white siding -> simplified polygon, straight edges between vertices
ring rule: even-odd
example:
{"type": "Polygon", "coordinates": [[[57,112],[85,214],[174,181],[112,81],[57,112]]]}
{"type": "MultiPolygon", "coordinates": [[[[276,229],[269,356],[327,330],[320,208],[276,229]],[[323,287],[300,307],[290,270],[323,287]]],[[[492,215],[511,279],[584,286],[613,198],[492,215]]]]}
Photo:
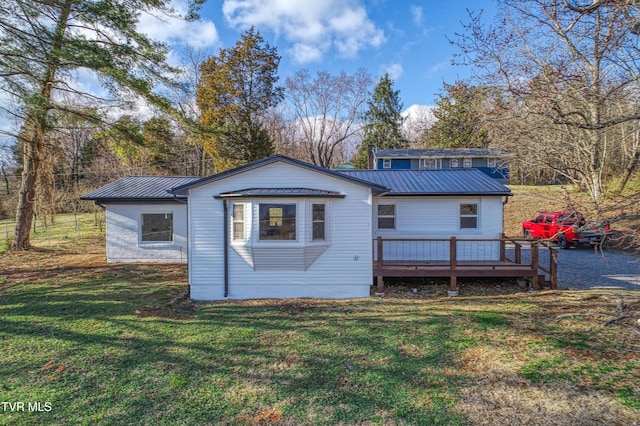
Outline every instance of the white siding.
{"type": "MultiPolygon", "coordinates": [[[[375,197],[373,211],[374,237],[409,239],[448,239],[454,236],[459,239],[498,239],[503,231],[503,211],[502,198],[498,196],[430,197],[383,197],[375,197]],[[478,203],[478,229],[460,229],[460,204],[478,203]],[[377,204],[395,204],[395,229],[377,229],[377,204]]],[[[383,249],[383,258],[390,260],[449,260],[449,241],[437,242],[386,242],[383,249]]],[[[457,245],[459,260],[487,260],[499,258],[499,242],[484,243],[459,241],[457,245]]]]}
{"type": "MultiPolygon", "coordinates": [[[[372,230],[371,198],[369,188],[282,162],[277,162],[192,189],[189,194],[190,272],[191,298],[198,300],[212,300],[224,298],[223,200],[213,198],[220,193],[256,187],[283,188],[300,187],[336,191],[346,194],[345,198],[313,199],[313,202],[327,202],[329,206],[326,225],[329,242],[324,253],[313,249],[302,259],[295,259],[304,266],[295,270],[282,270],[282,264],[275,270],[256,268],[240,256],[236,250],[229,248],[229,299],[260,298],[313,297],[345,298],[350,297],[367,297],[372,280],[372,261],[371,250],[372,230]]],[[[308,223],[307,214],[309,203],[303,198],[245,199],[247,219],[245,229],[248,239],[252,238],[253,252],[257,249],[282,259],[294,252],[299,255],[307,242],[308,223]],[[297,242],[273,241],[266,242],[256,241],[257,219],[255,205],[260,202],[279,203],[297,203],[297,242]]]]}
{"type": "Polygon", "coordinates": [[[175,203],[166,204],[106,204],[106,254],[108,262],[187,262],[187,206],[175,203]],[[162,242],[144,243],[140,242],[140,218],[143,213],[173,213],[173,242],[162,242]]]}

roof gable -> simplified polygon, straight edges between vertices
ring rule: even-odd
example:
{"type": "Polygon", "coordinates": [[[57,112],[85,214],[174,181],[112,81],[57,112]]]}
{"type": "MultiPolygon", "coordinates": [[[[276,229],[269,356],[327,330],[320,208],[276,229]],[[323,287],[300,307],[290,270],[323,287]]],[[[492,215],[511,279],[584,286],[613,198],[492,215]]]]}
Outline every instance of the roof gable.
{"type": "Polygon", "coordinates": [[[371,188],[376,193],[380,193],[388,190],[385,186],[353,176],[351,176],[302,161],[281,155],[275,155],[251,163],[204,178],[173,188],[173,193],[177,195],[186,195],[188,190],[233,176],[263,167],[274,163],[281,162],[335,178],[347,181],[354,184],[371,188]]]}

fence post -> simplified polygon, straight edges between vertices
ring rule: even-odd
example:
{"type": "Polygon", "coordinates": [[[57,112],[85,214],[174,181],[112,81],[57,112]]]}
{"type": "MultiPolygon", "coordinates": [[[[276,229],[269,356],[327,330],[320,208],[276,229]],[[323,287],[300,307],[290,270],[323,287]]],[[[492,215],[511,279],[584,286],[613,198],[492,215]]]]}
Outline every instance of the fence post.
{"type": "Polygon", "coordinates": [[[557,257],[558,253],[555,249],[551,248],[550,249],[550,273],[551,285],[551,289],[556,290],[557,288],[557,261],[558,263],[557,257]]]}

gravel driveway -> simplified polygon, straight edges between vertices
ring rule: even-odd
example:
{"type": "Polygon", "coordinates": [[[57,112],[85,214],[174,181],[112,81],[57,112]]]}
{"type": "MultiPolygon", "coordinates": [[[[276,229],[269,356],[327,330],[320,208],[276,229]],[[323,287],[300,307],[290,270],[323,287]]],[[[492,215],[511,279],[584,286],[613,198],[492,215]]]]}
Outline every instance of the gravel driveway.
{"type": "MultiPolygon", "coordinates": [[[[622,253],[608,250],[596,253],[591,246],[578,246],[565,250],[558,250],[558,280],[560,288],[571,289],[623,288],[622,289],[640,290],[640,258],[622,253]]],[[[540,254],[541,261],[549,255],[541,247],[540,254]]]]}

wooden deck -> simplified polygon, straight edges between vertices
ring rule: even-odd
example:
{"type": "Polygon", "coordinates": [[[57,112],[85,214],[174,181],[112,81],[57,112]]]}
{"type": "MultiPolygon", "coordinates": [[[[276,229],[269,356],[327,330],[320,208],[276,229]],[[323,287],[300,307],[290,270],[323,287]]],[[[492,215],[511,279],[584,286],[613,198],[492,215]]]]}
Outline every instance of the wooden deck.
{"type": "Polygon", "coordinates": [[[522,277],[530,280],[532,289],[539,289],[546,286],[553,289],[557,289],[557,251],[552,248],[545,248],[549,254],[545,262],[541,262],[538,242],[530,240],[503,237],[499,239],[458,239],[454,237],[447,239],[385,239],[378,237],[374,242],[373,276],[377,278],[377,290],[381,293],[384,289],[384,277],[450,277],[450,291],[458,292],[457,277],[522,277]],[[385,259],[385,253],[389,253],[388,247],[393,244],[394,249],[390,259],[385,259]],[[402,258],[411,256],[411,260],[402,258]],[[405,251],[402,247],[408,247],[405,251]]]}

